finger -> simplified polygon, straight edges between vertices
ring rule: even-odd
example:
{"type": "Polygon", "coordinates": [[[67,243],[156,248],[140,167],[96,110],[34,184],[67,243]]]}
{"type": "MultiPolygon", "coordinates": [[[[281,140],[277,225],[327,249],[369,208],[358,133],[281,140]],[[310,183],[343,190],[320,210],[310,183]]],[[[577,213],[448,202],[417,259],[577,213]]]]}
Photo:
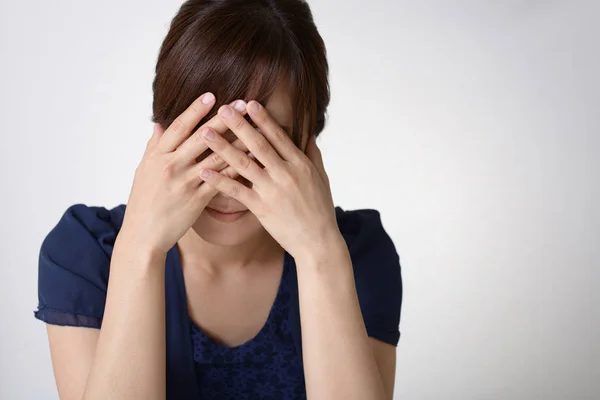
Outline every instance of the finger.
{"type": "Polygon", "coordinates": [[[306,148],[306,154],[307,158],[311,161],[317,170],[323,181],[329,185],[329,180],[324,164],[321,151],[316,142],[316,135],[311,135],[308,140],[306,148]]]}
{"type": "MultiPolygon", "coordinates": [[[[202,170],[195,170],[189,172],[193,174],[193,179],[197,180],[199,184],[198,191],[198,197],[210,200],[214,195],[218,193],[218,189],[208,184],[201,178],[201,174],[202,170]]],[[[230,166],[229,166],[219,172],[219,173],[229,178],[234,179],[240,175],[230,166]]]]}
{"type": "Polygon", "coordinates": [[[152,139],[158,140],[162,135],[164,132],[164,130],[160,124],[161,123],[154,123],[153,130],[152,139]]]}
{"type": "Polygon", "coordinates": [[[268,169],[277,169],[281,168],[283,160],[271,145],[265,136],[257,131],[243,116],[231,107],[227,106],[223,106],[219,108],[218,113],[229,128],[246,146],[251,153],[268,169]]]}
{"type": "Polygon", "coordinates": [[[321,152],[320,149],[316,143],[316,136],[312,135],[308,140],[306,148],[306,155],[319,171],[320,172],[325,172],[325,170],[321,152]]]}
{"type": "MultiPolygon", "coordinates": [[[[226,167],[227,164],[220,154],[216,153],[209,149],[204,141],[202,145],[206,146],[210,153],[205,156],[201,157],[197,157],[195,161],[194,168],[199,165],[209,169],[220,170],[226,167]]],[[[231,144],[232,146],[241,151],[247,153],[248,151],[245,145],[239,139],[235,139],[231,144]]]]}
{"type": "Polygon", "coordinates": [[[232,172],[227,172],[227,176],[236,179],[240,174],[231,166],[226,163],[218,153],[212,153],[211,156],[192,166],[189,173],[193,176],[199,177],[203,169],[208,169],[218,171],[223,174],[226,171],[234,171],[232,172]]]}
{"type": "MultiPolygon", "coordinates": [[[[202,128],[208,127],[220,135],[224,135],[229,129],[228,127],[218,115],[216,115],[204,124],[186,140],[181,144],[177,150],[181,161],[187,165],[188,164],[194,161],[198,162],[198,158],[209,148],[201,137],[202,128]]],[[[246,115],[246,104],[242,99],[233,101],[230,105],[234,107],[237,111],[243,115],[246,115]]],[[[239,142],[235,146],[243,151],[247,151],[247,149],[243,142],[239,142]]]]}
{"type": "Polygon", "coordinates": [[[151,148],[155,146],[160,138],[164,132],[163,128],[162,127],[159,123],[155,122],[153,125],[153,132],[150,138],[147,142],[146,149],[151,148]]]}
{"type": "Polygon", "coordinates": [[[217,134],[209,128],[204,128],[202,132],[202,136],[211,150],[218,154],[224,161],[235,169],[239,174],[247,179],[254,184],[258,184],[264,180],[266,172],[257,165],[255,161],[250,158],[246,153],[237,149],[230,143],[221,136],[217,134]]]}
{"type": "Polygon", "coordinates": [[[256,192],[237,181],[215,171],[207,169],[204,169],[201,174],[201,178],[205,181],[205,183],[211,186],[220,192],[240,202],[250,209],[252,210],[258,199],[258,195],[256,192]]]}
{"type": "Polygon", "coordinates": [[[209,113],[215,102],[215,97],[211,92],[206,92],[198,98],[181,114],[173,121],[162,136],[158,146],[161,151],[166,153],[174,151],[189,135],[190,131],[209,113]]]}
{"type": "Polygon", "coordinates": [[[263,135],[277,152],[282,159],[292,162],[299,161],[299,150],[285,131],[268,113],[266,109],[257,101],[253,100],[248,103],[247,110],[251,118],[261,131],[263,135]]]}

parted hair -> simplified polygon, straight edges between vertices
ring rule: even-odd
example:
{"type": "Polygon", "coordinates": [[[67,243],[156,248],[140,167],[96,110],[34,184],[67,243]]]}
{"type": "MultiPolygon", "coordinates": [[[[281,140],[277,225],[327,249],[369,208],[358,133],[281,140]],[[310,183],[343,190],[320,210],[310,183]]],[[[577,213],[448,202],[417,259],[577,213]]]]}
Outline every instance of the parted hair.
{"type": "Polygon", "coordinates": [[[302,131],[318,136],[325,126],[326,109],[330,100],[326,48],[313,20],[309,6],[304,0],[188,0],[183,3],[171,22],[168,32],[160,48],[153,83],[153,109],[152,122],[159,122],[165,129],[202,93],[209,91],[216,96],[217,101],[210,114],[201,120],[196,129],[214,116],[220,106],[236,99],[256,100],[264,104],[277,85],[281,83],[288,85],[292,98],[294,121],[290,135],[296,145],[300,147],[302,131]]]}

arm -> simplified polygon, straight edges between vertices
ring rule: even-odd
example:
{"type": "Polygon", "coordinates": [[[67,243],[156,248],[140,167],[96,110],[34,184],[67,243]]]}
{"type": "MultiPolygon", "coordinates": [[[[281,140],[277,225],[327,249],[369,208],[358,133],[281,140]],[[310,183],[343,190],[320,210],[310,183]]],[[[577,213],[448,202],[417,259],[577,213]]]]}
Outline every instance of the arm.
{"type": "Polygon", "coordinates": [[[317,251],[297,260],[297,264],[304,363],[308,397],[312,399],[342,398],[347,399],[391,399],[393,394],[395,363],[395,348],[368,337],[361,313],[355,287],[350,256],[341,236],[328,243],[336,243],[325,252],[317,251]]]}
{"type": "Polygon", "coordinates": [[[101,329],[61,326],[47,324],[47,328],[53,367],[60,398],[64,400],[124,398],[165,399],[165,336],[164,313],[164,269],[165,255],[143,251],[127,242],[123,236],[119,234],[112,257],[104,318],[101,329]]]}
{"type": "MultiPolygon", "coordinates": [[[[61,398],[72,399],[164,399],[166,395],[166,347],[164,267],[167,253],[194,223],[206,205],[218,192],[198,179],[200,168],[212,167],[229,177],[238,176],[225,163],[212,157],[197,161],[207,148],[197,138],[200,133],[191,131],[208,113],[216,101],[213,93],[205,93],[197,99],[176,119],[166,131],[158,124],[154,124],[154,132],[147,144],[145,153],[136,171],[124,218],[111,255],[109,280],[104,303],[101,331],[53,326],[48,329],[53,364],[61,398]]],[[[205,124],[221,135],[228,129],[216,116],[205,124]]],[[[76,252],[85,264],[92,258],[87,249],[77,248],[76,252]]],[[[92,295],[88,292],[74,294],[64,290],[78,301],[87,300],[92,295]]],[[[53,243],[60,247],[65,243],[63,235],[57,235],[53,243]]],[[[44,280],[47,288],[55,277],[49,272],[44,280]]],[[[77,258],[71,254],[63,258],[63,264],[72,262],[77,258]]],[[[49,257],[45,257],[44,265],[56,267],[49,257]]],[[[92,268],[97,267],[92,263],[83,267],[92,268]]],[[[246,104],[231,103],[238,108],[246,104]]],[[[98,288],[92,283],[90,291],[98,288]]]]}
{"type": "Polygon", "coordinates": [[[83,398],[90,399],[125,398],[164,399],[166,395],[166,369],[164,266],[166,254],[146,250],[127,242],[126,238],[120,236],[115,245],[111,266],[104,319],[98,339],[95,355],[83,398]]]}
{"type": "Polygon", "coordinates": [[[382,400],[390,397],[393,386],[393,346],[374,349],[369,340],[360,307],[353,272],[353,267],[347,246],[338,227],[329,182],[314,134],[308,138],[305,155],[298,149],[281,127],[257,101],[249,101],[248,106],[249,115],[259,128],[260,133],[240,115],[227,107],[220,107],[219,114],[223,120],[254,156],[252,159],[232,146],[216,134],[203,136],[210,148],[219,155],[242,176],[253,184],[252,189],[208,169],[203,177],[205,181],[226,195],[234,198],[247,206],[271,235],[297,262],[303,349],[307,394],[311,400],[332,398],[382,400]],[[264,168],[259,166],[253,159],[260,161],[264,168]]]}
{"type": "Polygon", "coordinates": [[[61,400],[77,400],[82,399],[88,377],[96,349],[96,345],[100,330],[93,328],[66,326],[62,326],[46,323],[53,369],[59,396],[61,400]]]}
{"type": "Polygon", "coordinates": [[[392,400],[395,386],[396,364],[396,347],[390,344],[371,337],[369,339],[384,386],[387,397],[387,399],[392,400]]]}

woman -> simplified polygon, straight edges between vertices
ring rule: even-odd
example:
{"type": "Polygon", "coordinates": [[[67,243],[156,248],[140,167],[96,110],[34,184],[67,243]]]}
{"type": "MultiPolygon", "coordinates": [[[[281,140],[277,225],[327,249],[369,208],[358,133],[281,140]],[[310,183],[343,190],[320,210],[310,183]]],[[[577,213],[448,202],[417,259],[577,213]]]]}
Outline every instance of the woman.
{"type": "Polygon", "coordinates": [[[329,97],[325,48],[306,3],[299,0],[189,0],[181,6],[162,45],[155,70],[153,113],[154,129],[136,173],[128,202],[113,208],[77,204],[70,206],[42,244],[39,267],[39,306],[35,317],[46,322],[57,386],[61,399],[300,399],[392,399],[402,291],[399,257],[375,210],[345,211],[333,205],[328,179],[315,138],[323,129],[329,97]]]}

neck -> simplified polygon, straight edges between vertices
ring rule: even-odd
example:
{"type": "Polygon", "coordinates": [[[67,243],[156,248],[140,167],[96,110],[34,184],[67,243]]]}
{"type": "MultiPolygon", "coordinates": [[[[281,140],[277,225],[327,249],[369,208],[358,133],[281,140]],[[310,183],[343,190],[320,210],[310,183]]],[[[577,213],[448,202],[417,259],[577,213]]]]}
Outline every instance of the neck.
{"type": "Polygon", "coordinates": [[[223,246],[210,243],[201,238],[191,227],[182,238],[177,243],[181,257],[185,258],[186,264],[191,265],[198,266],[212,273],[218,272],[224,269],[242,269],[256,263],[263,263],[276,257],[280,257],[284,250],[272,237],[269,233],[263,230],[263,234],[257,235],[247,241],[234,246],[223,246]]]}

